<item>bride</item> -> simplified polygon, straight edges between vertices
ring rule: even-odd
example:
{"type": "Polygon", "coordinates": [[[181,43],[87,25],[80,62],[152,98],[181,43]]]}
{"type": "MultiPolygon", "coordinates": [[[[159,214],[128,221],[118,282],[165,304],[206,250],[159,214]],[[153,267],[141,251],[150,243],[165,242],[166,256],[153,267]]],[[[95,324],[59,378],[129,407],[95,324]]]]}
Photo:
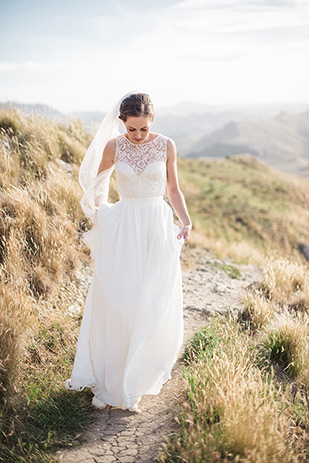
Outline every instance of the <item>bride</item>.
{"type": "Polygon", "coordinates": [[[71,378],[65,381],[65,388],[81,391],[88,386],[94,394],[92,403],[95,408],[104,408],[108,405],[137,412],[141,411],[138,405],[143,395],[158,395],[163,384],[171,378],[171,370],[176,361],[183,342],[183,306],[180,255],[183,243],[188,240],[192,226],[183,195],[179,187],[177,172],[177,153],[174,141],[163,134],[150,132],[155,115],[150,97],[146,93],[129,92],[112,108],[102,121],[81,165],[79,179],[84,191],[81,203],[85,215],[91,219],[95,226],[82,236],[94,259],[94,273],[85,304],[71,378]],[[108,202],[110,176],[115,168],[119,201],[112,203],[108,202]],[[173,207],[182,225],[181,229],[173,222],[173,207]],[[120,134],[119,125],[122,121],[126,131],[120,134]],[[166,192],[172,207],[163,199],[166,192]]]}

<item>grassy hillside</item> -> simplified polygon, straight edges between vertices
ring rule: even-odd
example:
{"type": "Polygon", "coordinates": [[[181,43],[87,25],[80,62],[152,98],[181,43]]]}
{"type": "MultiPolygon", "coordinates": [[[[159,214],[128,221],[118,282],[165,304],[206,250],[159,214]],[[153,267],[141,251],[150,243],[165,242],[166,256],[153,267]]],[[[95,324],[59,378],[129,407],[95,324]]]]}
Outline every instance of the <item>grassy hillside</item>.
{"type": "Polygon", "coordinates": [[[179,180],[188,205],[194,227],[193,228],[191,244],[203,246],[221,256],[229,256],[237,262],[255,261],[262,262],[264,254],[268,254],[274,248],[284,255],[290,255],[298,260],[302,260],[297,251],[297,242],[309,242],[309,180],[283,173],[267,167],[249,155],[240,155],[222,160],[210,161],[203,159],[179,159],[179,180]]]}
{"type": "Polygon", "coordinates": [[[308,153],[309,114],[308,109],[304,112],[299,114],[290,114],[287,112],[281,112],[274,117],[262,118],[254,120],[231,121],[224,126],[207,135],[204,136],[188,149],[187,155],[195,157],[198,156],[207,156],[221,158],[227,155],[249,153],[262,160],[268,165],[284,171],[307,176],[309,172],[308,153]]]}
{"type": "MultiPolygon", "coordinates": [[[[63,294],[67,293],[81,262],[89,262],[89,250],[80,240],[81,233],[91,225],[85,218],[80,207],[82,191],[78,182],[79,165],[91,140],[79,122],[72,121],[68,126],[52,123],[36,116],[27,116],[17,110],[1,110],[0,115],[0,397],[1,402],[0,423],[0,461],[19,463],[54,461],[47,454],[58,445],[70,445],[79,438],[82,426],[86,424],[93,410],[89,404],[92,394],[89,389],[77,394],[64,390],[64,380],[71,374],[81,317],[73,318],[68,314],[68,304],[63,294]]],[[[193,222],[192,238],[184,249],[183,256],[196,246],[203,246],[222,257],[228,256],[238,261],[253,261],[262,262],[268,252],[276,248],[283,254],[302,260],[295,249],[297,241],[309,241],[308,182],[272,171],[248,156],[213,162],[178,158],[179,178],[193,222]]],[[[116,201],[118,197],[114,172],[111,180],[110,201],[116,201]]]]}

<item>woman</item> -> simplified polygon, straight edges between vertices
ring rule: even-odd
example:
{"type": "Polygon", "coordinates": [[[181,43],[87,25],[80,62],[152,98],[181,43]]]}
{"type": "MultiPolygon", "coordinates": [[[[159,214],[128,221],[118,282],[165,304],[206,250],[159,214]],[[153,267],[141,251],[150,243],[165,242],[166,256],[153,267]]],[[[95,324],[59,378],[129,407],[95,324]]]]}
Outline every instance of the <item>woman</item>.
{"type": "Polygon", "coordinates": [[[170,138],[150,131],[155,115],[149,94],[130,92],[124,96],[104,118],[87,152],[80,169],[80,182],[85,191],[81,203],[84,212],[94,223],[94,227],[83,236],[94,258],[94,273],[86,301],[71,378],[65,382],[67,389],[81,390],[88,386],[94,393],[92,404],[97,408],[103,408],[108,405],[139,412],[138,404],[143,395],[158,394],[166,381],[171,378],[170,372],[177,359],[183,340],[182,283],[180,256],[182,244],[188,240],[192,226],[183,195],[179,188],[176,161],[177,156],[175,144],[170,138]],[[110,177],[114,167],[120,200],[113,204],[107,201],[110,177]],[[171,204],[182,223],[181,230],[173,221],[173,210],[163,198],[166,189],[171,204]],[[121,119],[127,132],[120,134],[119,127],[121,119]]]}

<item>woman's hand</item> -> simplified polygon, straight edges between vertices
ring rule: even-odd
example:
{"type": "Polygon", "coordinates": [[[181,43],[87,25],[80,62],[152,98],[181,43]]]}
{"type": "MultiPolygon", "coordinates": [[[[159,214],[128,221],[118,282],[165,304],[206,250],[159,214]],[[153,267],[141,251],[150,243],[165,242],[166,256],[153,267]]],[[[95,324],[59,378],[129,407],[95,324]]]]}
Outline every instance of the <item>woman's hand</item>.
{"type": "Polygon", "coordinates": [[[184,241],[187,241],[189,237],[192,227],[192,225],[185,225],[187,226],[183,226],[180,232],[177,236],[178,239],[181,239],[181,237],[184,237],[184,241]]]}

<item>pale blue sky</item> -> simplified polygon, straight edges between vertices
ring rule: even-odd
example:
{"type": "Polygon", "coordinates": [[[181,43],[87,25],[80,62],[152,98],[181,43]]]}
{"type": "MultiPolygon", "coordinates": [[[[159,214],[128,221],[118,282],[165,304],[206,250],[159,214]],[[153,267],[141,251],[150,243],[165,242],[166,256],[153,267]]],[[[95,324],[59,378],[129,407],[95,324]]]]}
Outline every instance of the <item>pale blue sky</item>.
{"type": "Polygon", "coordinates": [[[260,1],[248,0],[153,0],[149,2],[138,0],[126,1],[110,0],[66,1],[54,0],[0,1],[1,12],[0,21],[0,101],[14,100],[26,103],[45,103],[62,111],[81,110],[107,110],[125,93],[131,90],[148,92],[156,105],[165,106],[188,100],[213,105],[263,103],[309,103],[309,0],[260,1]]]}

